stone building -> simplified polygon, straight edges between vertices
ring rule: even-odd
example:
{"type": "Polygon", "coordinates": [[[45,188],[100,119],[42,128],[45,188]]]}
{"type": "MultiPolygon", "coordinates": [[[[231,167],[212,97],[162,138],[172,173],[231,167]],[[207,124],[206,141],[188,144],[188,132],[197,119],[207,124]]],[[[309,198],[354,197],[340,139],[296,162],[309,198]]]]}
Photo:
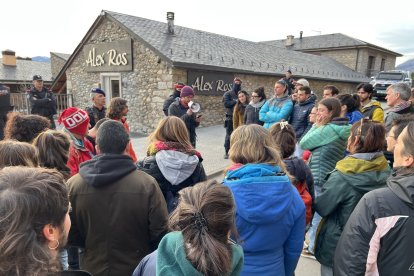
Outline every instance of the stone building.
{"type": "Polygon", "coordinates": [[[242,88],[249,92],[260,86],[264,86],[269,95],[273,93],[274,82],[284,76],[285,71],[290,69],[296,79],[303,77],[309,80],[312,90],[321,93],[323,85],[332,84],[338,86],[342,92],[353,92],[357,83],[370,81],[365,75],[351,69],[332,58],[299,52],[262,43],[248,41],[178,26],[174,26],[174,15],[169,13],[168,22],[164,23],[109,11],[102,11],[55,79],[52,87],[54,91],[64,80],[66,93],[73,94],[73,104],[83,108],[90,105],[89,90],[98,84],[107,92],[107,102],[113,97],[120,96],[128,100],[129,109],[128,120],[131,131],[148,133],[154,129],[160,119],[164,116],[162,110],[163,101],[172,91],[173,83],[179,81],[193,86],[196,92],[195,102],[200,103],[203,116],[202,126],[222,123],[224,116],[222,97],[223,93],[231,88],[233,78],[238,75],[243,81],[242,88]]]}
{"type": "Polygon", "coordinates": [[[302,31],[299,38],[295,38],[291,35],[287,36],[287,40],[278,40],[261,42],[270,45],[285,48],[291,50],[323,56],[329,57],[345,65],[351,69],[356,71],[369,77],[374,76],[380,71],[395,69],[396,58],[403,56],[400,54],[376,45],[339,33],[323,35],[304,37],[302,31]]]}

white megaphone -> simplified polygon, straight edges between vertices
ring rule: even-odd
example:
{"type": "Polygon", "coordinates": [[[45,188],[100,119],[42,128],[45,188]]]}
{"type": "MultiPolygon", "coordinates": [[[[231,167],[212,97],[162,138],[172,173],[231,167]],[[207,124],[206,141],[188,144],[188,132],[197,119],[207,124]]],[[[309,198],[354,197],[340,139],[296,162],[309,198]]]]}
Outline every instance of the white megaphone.
{"type": "Polygon", "coordinates": [[[200,106],[199,104],[192,101],[191,100],[188,104],[189,108],[194,112],[196,113],[200,111],[200,106]]]}

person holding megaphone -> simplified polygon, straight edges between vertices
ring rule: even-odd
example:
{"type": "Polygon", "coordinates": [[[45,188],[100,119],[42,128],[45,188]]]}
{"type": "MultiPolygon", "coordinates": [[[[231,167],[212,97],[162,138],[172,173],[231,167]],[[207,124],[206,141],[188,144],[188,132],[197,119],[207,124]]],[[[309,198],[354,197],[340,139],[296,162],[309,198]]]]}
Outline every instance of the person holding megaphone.
{"type": "Polygon", "coordinates": [[[194,102],[193,101],[195,94],[193,88],[190,86],[184,86],[181,90],[179,99],[177,97],[174,102],[169,106],[168,111],[168,116],[175,116],[181,118],[184,122],[187,128],[189,135],[190,141],[194,148],[196,147],[196,132],[195,130],[199,125],[201,121],[201,114],[199,114],[200,109],[200,105],[194,102]]]}

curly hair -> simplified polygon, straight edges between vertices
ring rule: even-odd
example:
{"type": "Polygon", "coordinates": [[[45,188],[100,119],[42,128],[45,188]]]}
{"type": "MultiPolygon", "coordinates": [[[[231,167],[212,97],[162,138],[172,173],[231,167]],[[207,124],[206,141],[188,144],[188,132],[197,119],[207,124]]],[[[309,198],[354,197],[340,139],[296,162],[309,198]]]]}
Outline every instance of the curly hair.
{"type": "MultiPolygon", "coordinates": [[[[65,219],[69,208],[69,200],[67,187],[61,174],[55,170],[40,168],[16,167],[8,167],[0,170],[0,275],[51,275],[59,270],[59,263],[52,255],[52,249],[48,248],[48,242],[43,232],[44,227],[49,224],[63,232],[65,219]]],[[[54,249],[56,250],[63,249],[67,240],[67,235],[62,234],[59,240],[60,247],[54,249]]]]}
{"type": "Polygon", "coordinates": [[[17,112],[10,112],[7,116],[7,121],[5,126],[4,131],[5,140],[9,139],[13,139],[18,141],[31,143],[34,138],[40,133],[50,128],[50,121],[46,118],[39,115],[24,115],[17,112]]]}
{"type": "Polygon", "coordinates": [[[124,99],[119,97],[114,97],[116,98],[112,98],[109,105],[107,109],[106,116],[107,117],[111,119],[119,120],[122,119],[122,114],[125,108],[127,108],[127,100],[124,99]]]}

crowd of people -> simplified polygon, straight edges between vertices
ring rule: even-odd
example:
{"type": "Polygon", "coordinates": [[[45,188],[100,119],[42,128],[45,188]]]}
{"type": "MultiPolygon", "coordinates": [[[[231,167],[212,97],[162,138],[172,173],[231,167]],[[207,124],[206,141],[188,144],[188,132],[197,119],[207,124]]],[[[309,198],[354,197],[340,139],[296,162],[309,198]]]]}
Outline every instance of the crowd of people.
{"type": "Polygon", "coordinates": [[[58,131],[52,116],[56,113],[55,97],[43,87],[41,75],[33,76],[33,89],[27,94],[33,107],[31,116],[9,111],[4,129],[4,140],[0,141],[0,275],[294,275],[300,256],[316,259],[321,265],[321,275],[409,275],[414,261],[412,254],[414,222],[414,111],[410,88],[404,83],[392,84],[387,91],[387,112],[372,98],[374,91],[371,84],[359,84],[353,94],[343,94],[333,85],[325,85],[322,99],[318,99],[306,79],[295,80],[288,69],[285,78],[275,81],[273,97],[268,98],[262,86],[250,93],[242,88],[242,80],[235,77],[232,89],[223,95],[225,129],[224,158],[230,159],[231,165],[224,171],[221,183],[208,179],[203,164],[203,154],[196,149],[196,130],[202,120],[194,106],[195,93],[192,87],[179,82],[163,105],[164,117],[149,137],[146,152],[136,154],[132,146],[126,115],[128,111],[127,100],[113,97],[106,107],[105,91],[100,88],[91,88],[90,95],[93,105],[85,110],[70,106],[58,115],[58,131]]]}

